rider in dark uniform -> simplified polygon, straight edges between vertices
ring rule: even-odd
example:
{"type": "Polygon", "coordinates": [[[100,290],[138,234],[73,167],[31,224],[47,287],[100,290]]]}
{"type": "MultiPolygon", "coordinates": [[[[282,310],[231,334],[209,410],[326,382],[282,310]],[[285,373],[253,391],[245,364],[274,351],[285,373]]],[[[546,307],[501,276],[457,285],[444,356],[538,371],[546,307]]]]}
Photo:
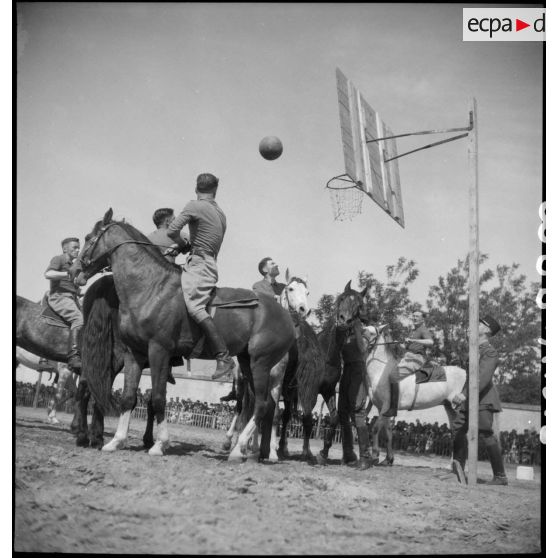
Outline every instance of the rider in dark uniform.
{"type": "MultiPolygon", "coordinates": [[[[489,457],[493,473],[493,479],[486,484],[507,485],[508,483],[500,447],[498,441],[493,432],[493,414],[502,410],[498,394],[492,382],[495,371],[498,365],[498,353],[487,340],[499,332],[501,328],[497,321],[490,316],[486,316],[480,320],[479,329],[479,406],[478,429],[479,440],[483,440],[489,457]]],[[[464,471],[467,455],[467,439],[468,421],[467,382],[460,398],[461,403],[457,410],[457,416],[453,423],[454,433],[453,460],[452,467],[460,482],[467,483],[464,471]]]]}
{"type": "Polygon", "coordinates": [[[366,374],[366,345],[362,333],[362,323],[360,319],[355,319],[353,327],[349,329],[338,328],[337,335],[344,335],[345,338],[341,347],[341,354],[343,361],[343,370],[339,385],[338,410],[341,428],[343,455],[343,462],[349,465],[356,464],[356,456],[353,450],[353,439],[351,422],[355,423],[359,448],[358,468],[367,470],[372,464],[369,448],[370,446],[368,426],[366,422],[366,405],[367,393],[365,380],[366,374]]]}

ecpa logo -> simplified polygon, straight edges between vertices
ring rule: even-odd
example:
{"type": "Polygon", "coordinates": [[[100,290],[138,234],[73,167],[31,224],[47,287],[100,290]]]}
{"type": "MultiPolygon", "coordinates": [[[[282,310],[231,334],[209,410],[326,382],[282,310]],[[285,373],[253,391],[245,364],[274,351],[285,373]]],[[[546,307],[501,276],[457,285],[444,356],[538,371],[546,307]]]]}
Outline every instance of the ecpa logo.
{"type": "Polygon", "coordinates": [[[540,8],[463,8],[463,41],[545,41],[545,8],[540,8]]]}

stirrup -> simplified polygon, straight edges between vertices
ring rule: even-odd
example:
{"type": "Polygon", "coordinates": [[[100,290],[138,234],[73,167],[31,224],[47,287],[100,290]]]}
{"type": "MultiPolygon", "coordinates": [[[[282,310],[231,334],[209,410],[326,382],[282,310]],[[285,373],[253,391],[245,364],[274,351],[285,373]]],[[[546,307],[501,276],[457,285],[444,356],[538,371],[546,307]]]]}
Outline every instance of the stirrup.
{"type": "Polygon", "coordinates": [[[212,380],[215,380],[221,377],[234,370],[235,366],[234,361],[227,351],[227,354],[221,357],[217,357],[217,366],[215,371],[212,376],[212,380]]]}

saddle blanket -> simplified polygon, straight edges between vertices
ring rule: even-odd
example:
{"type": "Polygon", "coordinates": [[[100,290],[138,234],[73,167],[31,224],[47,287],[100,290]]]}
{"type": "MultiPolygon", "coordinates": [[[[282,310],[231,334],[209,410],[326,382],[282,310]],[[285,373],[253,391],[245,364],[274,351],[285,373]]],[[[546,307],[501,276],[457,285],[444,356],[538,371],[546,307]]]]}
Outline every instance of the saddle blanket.
{"type": "Polygon", "coordinates": [[[256,307],[259,303],[257,295],[254,291],[247,289],[223,287],[221,288],[215,288],[208,303],[208,307],[218,308],[256,307]]]}
{"type": "Polygon", "coordinates": [[[426,362],[424,366],[419,370],[415,374],[416,380],[416,384],[419,384],[429,382],[443,382],[447,381],[446,373],[442,365],[430,362],[426,362]]]}

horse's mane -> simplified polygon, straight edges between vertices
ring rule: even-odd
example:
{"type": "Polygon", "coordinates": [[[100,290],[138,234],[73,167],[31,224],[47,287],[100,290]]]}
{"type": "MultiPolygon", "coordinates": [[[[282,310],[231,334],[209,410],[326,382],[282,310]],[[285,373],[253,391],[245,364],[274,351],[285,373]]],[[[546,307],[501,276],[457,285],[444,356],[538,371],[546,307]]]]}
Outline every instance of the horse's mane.
{"type": "MultiPolygon", "coordinates": [[[[143,243],[144,242],[150,244],[139,244],[138,246],[142,248],[144,252],[150,256],[153,261],[159,264],[167,271],[174,273],[180,273],[180,267],[168,261],[163,255],[159,248],[155,245],[142,233],[129,223],[123,220],[121,221],[110,221],[116,224],[129,234],[132,240],[136,240],[143,243]]],[[[97,233],[99,228],[104,224],[100,221],[94,226],[93,234],[97,233]]]]}

